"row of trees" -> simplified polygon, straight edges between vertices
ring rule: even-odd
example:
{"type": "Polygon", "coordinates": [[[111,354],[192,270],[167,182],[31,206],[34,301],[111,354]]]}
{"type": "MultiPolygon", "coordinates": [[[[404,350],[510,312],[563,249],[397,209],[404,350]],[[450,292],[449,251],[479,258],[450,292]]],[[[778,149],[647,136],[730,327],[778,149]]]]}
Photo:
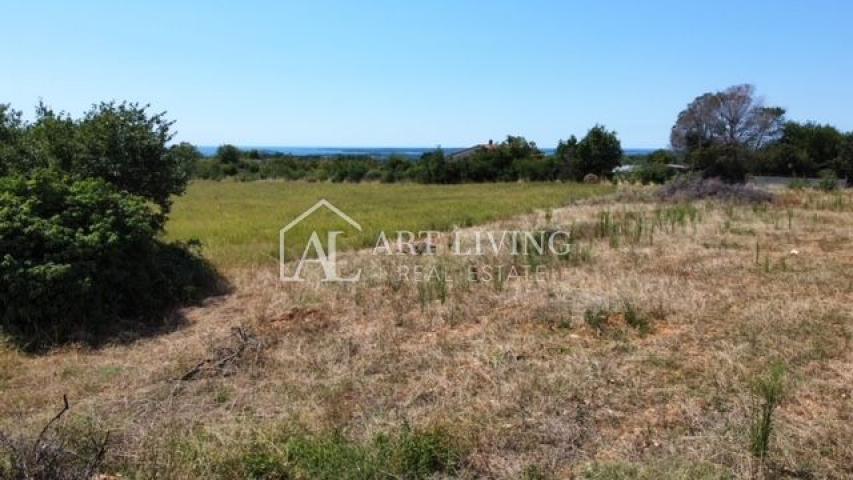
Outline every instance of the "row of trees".
{"type": "Polygon", "coordinates": [[[814,123],[799,123],[786,120],[784,108],[765,106],[752,85],[737,85],[719,92],[707,93],[698,97],[679,114],[671,133],[671,144],[675,153],[706,175],[737,181],[742,180],[747,174],[810,177],[821,175],[833,175],[844,179],[853,175],[853,133],[843,133],[831,126],[814,123]]]}
{"type": "Polygon", "coordinates": [[[534,143],[519,136],[508,136],[503,142],[481,146],[464,154],[448,154],[440,149],[424,154],[418,161],[396,156],[384,161],[364,156],[340,156],[335,158],[270,155],[255,151],[244,152],[230,145],[222,146],[214,158],[206,159],[186,145],[175,147],[182,158],[193,158],[193,174],[200,178],[217,179],[233,177],[245,180],[268,178],[305,179],[312,181],[413,181],[425,183],[462,183],[467,182],[581,180],[590,173],[602,178],[612,176],[613,169],[626,161],[635,165],[631,177],[645,183],[661,183],[677,173],[671,164],[684,164],[711,177],[719,177],[731,181],[742,181],[748,174],[802,177],[827,177],[848,178],[853,176],[853,133],[844,133],[829,125],[788,121],[783,108],[765,105],[752,85],[737,85],[718,92],[710,92],[697,97],[678,116],[671,132],[671,150],[661,150],[644,157],[625,158],[617,134],[597,124],[580,141],[574,137],[559,142],[554,155],[546,155],[534,143]]]}
{"type": "Polygon", "coordinates": [[[589,174],[608,178],[624,156],[617,134],[598,124],[590,130],[584,138],[578,140],[573,136],[565,141],[560,141],[554,155],[546,155],[535,144],[519,136],[509,136],[502,142],[479,146],[463,154],[449,155],[441,148],[426,153],[415,162],[401,156],[393,156],[384,161],[366,156],[310,157],[263,153],[255,151],[243,152],[230,145],[221,146],[214,158],[202,159],[199,153],[182,155],[186,157],[195,156],[193,175],[199,178],[214,179],[233,177],[244,180],[271,178],[304,179],[315,181],[363,181],[441,183],[571,180],[579,181],[589,174]]]}

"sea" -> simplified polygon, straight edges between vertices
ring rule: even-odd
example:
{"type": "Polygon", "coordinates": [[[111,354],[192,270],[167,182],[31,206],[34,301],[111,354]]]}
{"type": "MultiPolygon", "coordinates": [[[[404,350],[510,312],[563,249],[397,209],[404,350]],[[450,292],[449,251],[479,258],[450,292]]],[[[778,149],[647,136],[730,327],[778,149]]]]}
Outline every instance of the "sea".
{"type": "MultiPolygon", "coordinates": [[[[398,155],[413,159],[419,158],[426,152],[434,151],[437,147],[305,147],[283,146],[237,146],[243,150],[250,150],[254,149],[263,152],[288,154],[296,156],[308,156],[331,157],[342,155],[350,155],[369,156],[381,159],[386,159],[393,155],[398,155]]],[[[656,149],[633,149],[624,149],[625,154],[631,156],[637,156],[648,155],[656,149]]],[[[200,146],[199,151],[206,156],[214,156],[219,146],[200,146]]],[[[469,147],[442,147],[446,154],[451,154],[469,147]]],[[[543,153],[552,155],[556,149],[550,148],[543,148],[543,153]]]]}

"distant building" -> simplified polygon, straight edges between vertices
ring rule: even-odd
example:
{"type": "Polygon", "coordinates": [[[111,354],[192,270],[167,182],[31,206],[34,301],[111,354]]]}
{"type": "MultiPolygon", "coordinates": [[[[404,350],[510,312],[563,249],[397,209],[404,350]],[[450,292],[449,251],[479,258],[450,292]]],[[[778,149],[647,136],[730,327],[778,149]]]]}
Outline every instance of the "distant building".
{"type": "MultiPolygon", "coordinates": [[[[629,164],[627,165],[622,165],[614,168],[611,172],[615,175],[628,175],[637,171],[642,168],[642,164],[629,164]]],[[[685,172],[690,170],[689,166],[678,164],[666,164],[665,167],[669,170],[677,172],[685,172]]]]}
{"type": "Polygon", "coordinates": [[[468,158],[481,151],[488,150],[493,150],[497,149],[497,144],[494,143],[492,139],[486,144],[479,144],[453,153],[448,156],[448,159],[453,160],[462,160],[468,158]]]}
{"type": "Polygon", "coordinates": [[[627,165],[622,165],[615,167],[612,171],[613,175],[618,175],[634,173],[638,169],[638,165],[634,164],[627,165]]]}

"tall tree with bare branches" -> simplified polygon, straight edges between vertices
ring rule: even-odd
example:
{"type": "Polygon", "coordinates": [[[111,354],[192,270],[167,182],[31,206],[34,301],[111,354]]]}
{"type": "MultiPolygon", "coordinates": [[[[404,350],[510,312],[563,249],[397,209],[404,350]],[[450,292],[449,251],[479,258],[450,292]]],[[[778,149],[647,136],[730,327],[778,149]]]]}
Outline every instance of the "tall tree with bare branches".
{"type": "Polygon", "coordinates": [[[784,122],[785,109],[777,107],[766,107],[762,98],[755,96],[755,86],[744,84],[730,87],[720,92],[703,94],[695,99],[685,110],[680,113],[671,133],[671,143],[674,150],[684,153],[689,153],[699,149],[715,146],[733,146],[756,150],[779,138],[784,122]]]}

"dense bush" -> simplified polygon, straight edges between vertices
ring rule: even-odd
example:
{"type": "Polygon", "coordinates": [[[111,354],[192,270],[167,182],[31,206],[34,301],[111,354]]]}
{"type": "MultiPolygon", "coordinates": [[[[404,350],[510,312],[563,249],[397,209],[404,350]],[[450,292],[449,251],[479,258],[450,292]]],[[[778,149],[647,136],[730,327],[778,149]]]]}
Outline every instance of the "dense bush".
{"type": "Polygon", "coordinates": [[[20,112],[14,110],[9,106],[4,104],[0,104],[0,175],[6,175],[12,168],[13,159],[18,157],[22,148],[23,128],[23,124],[20,112]]]}
{"type": "Polygon", "coordinates": [[[705,178],[718,178],[729,183],[744,183],[748,171],[747,167],[752,159],[751,152],[738,145],[717,145],[696,150],[688,154],[688,161],[698,170],[702,172],[705,178]]]}
{"type": "Polygon", "coordinates": [[[784,126],[780,140],[768,146],[758,156],[752,170],[759,174],[810,177],[817,177],[822,170],[833,170],[837,176],[846,176],[851,166],[851,159],[846,153],[847,137],[833,126],[810,123],[787,122],[784,126]]]}
{"type": "Polygon", "coordinates": [[[674,177],[676,173],[676,171],[670,168],[665,164],[649,161],[640,162],[636,171],[633,176],[635,180],[643,184],[662,184],[674,177]]]}
{"type": "Polygon", "coordinates": [[[0,160],[3,164],[0,173],[27,174],[38,169],[50,168],[81,178],[101,178],[121,190],[150,200],[160,206],[162,212],[168,212],[172,196],[183,192],[189,179],[190,168],[195,155],[183,144],[170,148],[166,145],[174,138],[171,129],[173,122],[166,120],[164,113],[150,114],[147,106],[133,103],[106,102],[93,106],[81,119],[75,119],[64,113],[57,113],[41,103],[37,108],[35,121],[31,123],[21,122],[20,115],[5,107],[0,110],[0,160]]]}
{"type": "Polygon", "coordinates": [[[29,177],[13,176],[0,179],[0,307],[3,329],[28,347],[35,348],[72,339],[94,341],[117,327],[120,319],[160,319],[164,310],[179,302],[193,300],[216,285],[215,273],[198,256],[180,245],[169,245],[156,240],[164,219],[144,198],[121,192],[102,179],[76,179],[51,171],[34,171],[29,177]]]}
{"type": "Polygon", "coordinates": [[[595,125],[577,145],[573,163],[569,166],[576,180],[588,174],[593,174],[603,178],[610,178],[613,174],[613,169],[619,166],[623,155],[621,144],[615,132],[609,131],[601,125],[595,125]]]}
{"type": "Polygon", "coordinates": [[[241,156],[241,151],[233,145],[227,144],[220,146],[217,150],[216,157],[221,163],[226,164],[231,164],[235,165],[239,163],[241,156]]]}
{"type": "Polygon", "coordinates": [[[803,123],[785,120],[785,109],[777,107],[766,107],[752,85],[737,85],[719,92],[711,92],[698,97],[680,113],[671,132],[671,146],[697,169],[704,171],[707,178],[719,178],[729,182],[742,182],[747,174],[804,177],[814,177],[824,170],[831,170],[840,178],[849,178],[853,173],[853,134],[844,134],[835,127],[811,122],[803,123]]]}
{"type": "Polygon", "coordinates": [[[573,139],[568,143],[561,142],[556,155],[545,155],[535,144],[519,136],[509,136],[503,142],[477,146],[460,155],[448,155],[441,148],[424,153],[417,161],[394,155],[385,161],[365,155],[340,155],[333,157],[289,155],[257,151],[242,151],[231,146],[222,146],[214,158],[199,159],[194,162],[193,174],[196,178],[218,180],[229,177],[239,180],[251,180],[275,178],[294,180],[345,182],[378,181],[387,183],[409,181],[431,184],[445,184],[485,182],[579,180],[589,173],[605,177],[611,177],[613,167],[618,166],[622,156],[621,146],[614,133],[596,125],[580,143],[573,139]]]}

